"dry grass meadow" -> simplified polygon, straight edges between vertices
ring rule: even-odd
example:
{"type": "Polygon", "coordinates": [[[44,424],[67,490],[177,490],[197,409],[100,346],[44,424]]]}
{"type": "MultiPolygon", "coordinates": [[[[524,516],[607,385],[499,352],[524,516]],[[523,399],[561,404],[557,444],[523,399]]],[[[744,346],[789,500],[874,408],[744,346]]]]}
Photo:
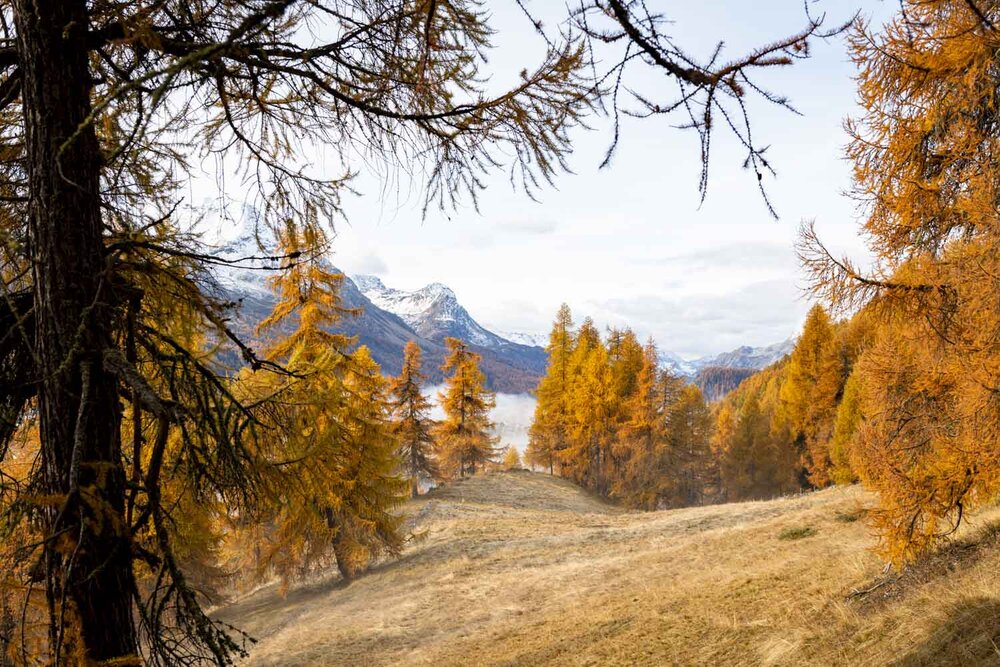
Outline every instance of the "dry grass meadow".
{"type": "Polygon", "coordinates": [[[258,639],[248,664],[264,666],[317,665],[716,665],[1000,665],[1000,507],[974,516],[955,544],[899,577],[883,577],[883,564],[871,550],[873,539],[859,516],[870,499],[859,487],[839,488],[777,500],[648,513],[623,513],[567,482],[531,472],[496,473],[451,484],[407,505],[411,529],[418,535],[400,559],[385,563],[346,586],[334,578],[293,589],[284,597],[273,587],[259,590],[216,613],[258,639]]]}

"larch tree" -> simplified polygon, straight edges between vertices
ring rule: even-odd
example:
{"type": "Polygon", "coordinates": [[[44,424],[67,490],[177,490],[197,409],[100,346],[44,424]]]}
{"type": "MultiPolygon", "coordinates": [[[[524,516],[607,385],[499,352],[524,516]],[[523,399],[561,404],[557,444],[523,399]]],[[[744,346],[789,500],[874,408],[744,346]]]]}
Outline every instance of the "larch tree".
{"type": "Polygon", "coordinates": [[[670,454],[671,464],[668,471],[669,493],[665,493],[663,500],[667,506],[682,507],[702,504],[705,500],[709,477],[712,470],[710,450],[711,428],[711,414],[699,388],[690,384],[680,389],[667,414],[667,433],[666,446],[670,454]]]}
{"type": "Polygon", "coordinates": [[[493,434],[494,425],[490,418],[490,412],[495,406],[495,395],[485,387],[485,376],[478,366],[479,355],[470,351],[464,341],[449,337],[444,340],[449,353],[441,369],[446,373],[445,388],[439,393],[439,401],[446,417],[435,428],[435,437],[438,447],[440,461],[445,473],[451,476],[463,477],[474,474],[496,459],[498,438],[493,434]]]}
{"type": "MultiPolygon", "coordinates": [[[[458,194],[474,194],[501,152],[527,187],[550,178],[563,166],[570,128],[593,101],[580,42],[560,40],[509,91],[487,95],[482,68],[490,34],[482,7],[462,0],[422,2],[257,0],[249,2],[144,2],[16,0],[0,7],[0,126],[5,146],[0,177],[4,299],[5,414],[0,459],[6,461],[7,441],[31,405],[38,415],[40,446],[34,474],[3,508],[4,521],[19,525],[26,514],[37,531],[36,547],[18,556],[36,563],[23,590],[42,588],[49,628],[40,642],[41,660],[59,663],[74,651],[88,660],[172,664],[227,661],[234,651],[223,628],[209,621],[172,557],[169,509],[160,488],[175,475],[186,475],[194,493],[223,498],[233,510],[251,515],[258,496],[251,435],[260,420],[224,384],[225,371],[202,348],[225,340],[252,368],[270,368],[227,324],[233,306],[213,285],[209,267],[222,261],[197,237],[183,231],[179,194],[198,158],[218,154],[226,165],[237,165],[263,210],[262,226],[311,225],[338,212],[339,193],[360,149],[366,159],[427,173],[427,202],[449,204],[458,194]],[[166,563],[155,616],[150,596],[136,588],[136,568],[166,563]],[[335,176],[310,169],[303,147],[329,145],[342,163],[335,176]],[[186,466],[160,466],[169,442],[186,466]],[[200,336],[178,336],[178,315],[200,336]],[[159,536],[136,546],[150,525],[159,536]]],[[[275,268],[301,259],[261,248],[275,268]]]]}
{"type": "Polygon", "coordinates": [[[526,462],[549,470],[550,475],[554,473],[559,454],[567,445],[568,414],[567,400],[571,379],[569,362],[575,342],[572,315],[568,304],[561,304],[551,330],[547,347],[547,368],[534,393],[537,400],[532,424],[529,430],[529,442],[525,452],[526,462]]]}
{"type": "Polygon", "coordinates": [[[658,507],[664,481],[663,468],[666,424],[664,386],[661,382],[658,353],[654,342],[651,338],[643,349],[642,364],[635,378],[635,389],[623,406],[624,420],[618,437],[613,446],[616,458],[622,462],[621,470],[612,487],[612,494],[628,505],[652,510],[658,507]]]}
{"type": "Polygon", "coordinates": [[[559,452],[560,465],[570,479],[601,494],[606,494],[610,488],[608,479],[605,475],[605,461],[613,441],[615,412],[616,407],[612,375],[607,350],[593,324],[587,318],[579,329],[575,348],[570,358],[572,385],[567,402],[569,421],[567,447],[559,452]]]}
{"type": "Polygon", "coordinates": [[[404,356],[400,375],[391,382],[390,390],[394,423],[394,433],[399,445],[399,456],[403,470],[411,483],[411,497],[418,497],[420,477],[435,479],[440,475],[435,457],[433,432],[435,424],[430,415],[431,401],[423,395],[422,387],[425,377],[421,370],[421,349],[412,339],[404,348],[404,356]]]}
{"type": "Polygon", "coordinates": [[[835,412],[845,378],[832,322],[822,306],[817,304],[810,309],[802,332],[789,359],[780,393],[782,414],[796,439],[810,483],[818,488],[830,483],[830,461],[829,448],[835,412]]]}
{"type": "Polygon", "coordinates": [[[522,462],[518,450],[513,445],[509,445],[506,449],[502,462],[503,469],[507,471],[519,470],[522,469],[522,462]]]}
{"type": "Polygon", "coordinates": [[[336,459],[340,484],[333,489],[338,501],[325,508],[328,524],[334,531],[332,546],[343,579],[350,579],[374,560],[387,555],[398,555],[404,541],[399,529],[404,518],[397,510],[406,495],[407,481],[398,476],[399,461],[387,390],[388,382],[366,347],[362,346],[351,353],[344,379],[346,398],[340,418],[344,434],[344,452],[336,459]]]}
{"type": "MultiPolygon", "coordinates": [[[[255,571],[287,578],[326,562],[331,554],[344,577],[349,579],[371,559],[398,551],[402,541],[397,529],[401,519],[393,512],[402,500],[405,482],[396,476],[398,467],[385,380],[365,347],[349,352],[353,341],[343,334],[330,332],[331,325],[352,312],[342,308],[339,291],[345,276],[335,273],[322,262],[300,263],[268,280],[279,297],[270,315],[259,324],[262,331],[274,334],[265,356],[288,371],[286,377],[260,370],[245,369],[234,388],[254,403],[268,406],[260,418],[269,428],[259,436],[259,448],[271,465],[282,472],[259,502],[260,519],[250,525],[251,539],[255,540],[255,571]]],[[[303,234],[290,225],[280,241],[284,254],[291,255],[317,244],[320,229],[306,227],[303,234]]]]}
{"type": "Polygon", "coordinates": [[[865,418],[854,440],[859,478],[879,493],[879,508],[869,515],[883,536],[886,555],[898,564],[913,558],[956,530],[966,511],[989,502],[1000,493],[1000,285],[1000,222],[995,209],[1000,196],[1000,127],[996,97],[996,54],[1000,44],[1000,6],[979,0],[903,0],[899,14],[879,34],[858,23],[850,42],[857,67],[861,114],[847,124],[854,137],[847,151],[855,166],[855,194],[864,204],[864,231],[876,261],[865,273],[849,260],[834,257],[825,249],[812,226],[803,227],[800,256],[812,275],[816,294],[847,310],[865,304],[877,329],[854,371],[860,374],[861,411],[865,418]]]}
{"type": "MultiPolygon", "coordinates": [[[[195,167],[209,155],[236,169],[263,212],[262,226],[311,225],[339,214],[339,193],[362,166],[379,163],[426,175],[426,204],[447,205],[481,190],[486,172],[503,165],[529,191],[566,167],[568,133],[623,67],[643,63],[694,89],[670,108],[694,109],[691,122],[702,134],[705,165],[713,109],[745,110],[746,90],[761,91],[748,77],[758,70],[786,65],[802,54],[817,25],[720,66],[715,58],[699,66],[658,30],[663,20],[619,0],[584,3],[571,19],[591,42],[622,46],[617,66],[595,81],[584,41],[560,34],[509,90],[488,94],[485,61],[492,34],[483,5],[469,0],[392,1],[388,0],[139,0],[11,0],[0,7],[0,131],[5,146],[0,164],[0,248],[4,286],[0,463],[28,411],[37,414],[40,445],[34,474],[2,509],[10,524],[37,526],[30,586],[41,582],[47,610],[41,660],[59,663],[73,650],[93,661],[225,664],[233,650],[220,627],[207,619],[172,558],[169,512],[159,488],[183,473],[196,495],[222,497],[231,509],[251,516],[259,494],[253,438],[261,420],[223,382],[229,372],[205,348],[225,341],[249,367],[284,372],[261,358],[228,325],[234,306],[214,287],[211,266],[226,262],[189,229],[179,196],[195,167]],[[151,599],[135,592],[135,568],[164,563],[168,615],[148,616],[151,599]],[[307,153],[317,145],[333,149],[336,176],[315,169],[307,153]],[[169,443],[185,467],[160,467],[169,443]],[[159,535],[139,550],[133,546],[150,525],[159,535]],[[185,641],[156,641],[171,624],[185,641]],[[130,509],[141,526],[125,521],[130,509]],[[71,625],[77,642],[64,641],[71,625]]],[[[734,129],[759,177],[767,166],[749,134],[734,129]]],[[[274,268],[300,260],[262,246],[260,259],[274,268]]],[[[762,92],[765,99],[784,105],[781,97],[762,92]]]]}

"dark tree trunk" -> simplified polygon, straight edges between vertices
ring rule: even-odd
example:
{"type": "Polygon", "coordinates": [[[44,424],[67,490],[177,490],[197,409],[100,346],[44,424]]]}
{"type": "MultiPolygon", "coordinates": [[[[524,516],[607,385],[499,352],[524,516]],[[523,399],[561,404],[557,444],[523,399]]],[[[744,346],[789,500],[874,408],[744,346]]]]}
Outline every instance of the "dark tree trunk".
{"type": "Polygon", "coordinates": [[[101,156],[93,124],[83,125],[91,110],[91,78],[87,45],[88,18],[85,0],[15,0],[15,10],[26,135],[26,157],[30,191],[29,238],[33,268],[40,435],[44,480],[49,492],[66,498],[63,509],[50,513],[47,528],[66,537],[46,542],[46,562],[50,589],[57,604],[63,595],[74,609],[66,618],[78,617],[88,659],[99,662],[137,654],[137,645],[131,610],[131,596],[134,586],[127,529],[123,522],[124,478],[120,453],[120,413],[115,380],[102,369],[101,353],[111,345],[114,307],[103,250],[99,184],[101,156]],[[68,557],[67,538],[74,554],[68,557]]]}

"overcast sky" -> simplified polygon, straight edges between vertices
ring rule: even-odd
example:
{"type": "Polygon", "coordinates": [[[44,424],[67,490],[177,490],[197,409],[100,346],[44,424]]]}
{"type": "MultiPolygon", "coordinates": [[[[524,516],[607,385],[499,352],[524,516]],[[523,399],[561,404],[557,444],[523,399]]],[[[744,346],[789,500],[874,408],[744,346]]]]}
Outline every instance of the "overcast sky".
{"type": "MultiPolygon", "coordinates": [[[[589,314],[601,325],[629,325],[642,336],[654,335],[661,348],[689,357],[721,352],[743,344],[764,345],[795,336],[809,305],[800,292],[803,281],[792,247],[800,221],[812,218],[831,247],[864,258],[853,202],[841,193],[850,185],[850,165],[842,158],[846,137],[841,122],[855,109],[854,75],[842,38],[813,44],[813,58],[768,75],[763,82],[792,99],[802,118],[771,106],[753,106],[754,133],[767,145],[779,177],[768,186],[781,220],[772,219],[761,201],[753,176],[741,168],[744,156],[728,135],[716,133],[708,198],[699,208],[699,158],[697,136],[673,128],[683,117],[626,122],[617,156],[609,169],[597,169],[610,138],[610,123],[604,118],[591,119],[594,130],[575,132],[574,174],[565,174],[534,203],[498,173],[481,199],[478,213],[471,207],[422,219],[420,195],[411,186],[382,188],[377,180],[362,175],[354,184],[361,194],[345,198],[347,222],[338,224],[333,260],[345,272],[375,274],[391,287],[413,290],[433,281],[448,284],[473,316],[486,326],[505,331],[546,332],[561,301],[569,303],[578,321],[589,314]]],[[[699,56],[710,53],[721,37],[732,55],[800,30],[806,22],[801,0],[704,0],[684,3],[650,0],[676,18],[674,35],[688,51],[699,56]]],[[[498,86],[513,76],[540,47],[512,1],[491,0],[499,50],[491,60],[498,86]]],[[[810,0],[815,15],[827,11],[829,26],[859,10],[880,23],[897,5],[876,0],[810,0]]],[[[672,83],[654,73],[632,81],[648,92],[659,86],[672,93],[672,83]]],[[[553,13],[562,3],[534,0],[528,6],[553,13]]]]}

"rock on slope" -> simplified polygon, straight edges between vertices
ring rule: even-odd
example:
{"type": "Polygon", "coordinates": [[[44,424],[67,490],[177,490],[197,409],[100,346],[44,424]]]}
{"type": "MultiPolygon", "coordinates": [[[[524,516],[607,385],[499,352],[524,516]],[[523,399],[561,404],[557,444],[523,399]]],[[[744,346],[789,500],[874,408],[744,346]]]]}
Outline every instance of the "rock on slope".
{"type": "MultiPolygon", "coordinates": [[[[886,599],[871,597],[847,601],[851,590],[872,586],[883,566],[870,550],[874,541],[858,515],[858,505],[871,499],[854,486],[777,500],[648,513],[621,512],[567,482],[535,473],[515,472],[456,481],[406,505],[415,537],[399,560],[385,563],[346,587],[333,577],[282,595],[268,588],[217,612],[218,617],[247,630],[261,642],[251,649],[250,665],[662,665],[667,664],[784,665],[993,664],[1000,601],[995,575],[1000,565],[1000,550],[988,550],[953,574],[928,577],[886,599]],[[802,539],[781,539],[786,530],[809,527],[816,532],[802,539]]],[[[979,519],[1000,519],[1000,508],[979,519]]]]}

